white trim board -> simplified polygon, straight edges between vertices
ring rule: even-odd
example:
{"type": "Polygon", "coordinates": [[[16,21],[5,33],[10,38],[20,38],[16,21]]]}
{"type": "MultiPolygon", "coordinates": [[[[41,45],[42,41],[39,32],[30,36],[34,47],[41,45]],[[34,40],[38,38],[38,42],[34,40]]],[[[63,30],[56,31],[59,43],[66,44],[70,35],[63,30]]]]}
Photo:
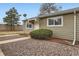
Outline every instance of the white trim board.
{"type": "Polygon", "coordinates": [[[63,16],[59,16],[55,17],[47,18],[47,27],[62,27],[63,25],[63,16]],[[62,20],[61,25],[49,25],[49,24],[48,20],[51,19],[59,19],[57,18],[61,18],[61,22],[62,20]]]}

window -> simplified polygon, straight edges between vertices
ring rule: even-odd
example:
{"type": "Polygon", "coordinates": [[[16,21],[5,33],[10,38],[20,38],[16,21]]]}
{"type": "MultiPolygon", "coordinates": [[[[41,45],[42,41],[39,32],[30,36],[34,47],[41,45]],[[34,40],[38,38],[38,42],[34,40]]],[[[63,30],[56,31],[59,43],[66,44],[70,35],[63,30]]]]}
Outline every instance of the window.
{"type": "Polygon", "coordinates": [[[60,17],[48,18],[47,21],[47,26],[63,26],[63,17],[61,15],[60,17]]]}
{"type": "Polygon", "coordinates": [[[28,22],[26,27],[29,29],[32,29],[33,28],[33,24],[29,23],[28,22]]]}

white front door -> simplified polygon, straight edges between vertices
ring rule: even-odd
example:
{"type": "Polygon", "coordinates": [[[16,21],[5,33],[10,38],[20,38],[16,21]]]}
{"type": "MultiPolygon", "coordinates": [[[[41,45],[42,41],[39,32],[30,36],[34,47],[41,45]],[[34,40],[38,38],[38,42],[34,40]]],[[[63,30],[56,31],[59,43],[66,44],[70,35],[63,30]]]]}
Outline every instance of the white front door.
{"type": "Polygon", "coordinates": [[[39,29],[39,24],[37,23],[35,24],[34,25],[34,30],[35,30],[39,29]]]}

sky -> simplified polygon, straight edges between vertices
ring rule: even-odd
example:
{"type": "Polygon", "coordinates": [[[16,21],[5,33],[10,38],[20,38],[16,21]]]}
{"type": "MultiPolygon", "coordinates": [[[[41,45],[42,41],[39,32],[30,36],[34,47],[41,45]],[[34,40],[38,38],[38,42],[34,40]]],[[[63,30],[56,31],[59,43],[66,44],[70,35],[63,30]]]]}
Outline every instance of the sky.
{"type": "MultiPolygon", "coordinates": [[[[0,3],[0,24],[4,23],[3,22],[3,18],[7,15],[4,13],[10,9],[10,8],[15,7],[17,10],[19,14],[24,15],[22,14],[27,14],[27,18],[29,18],[37,16],[39,13],[39,11],[41,3],[0,3]]],[[[62,7],[62,11],[63,10],[74,8],[79,7],[79,3],[58,3],[57,6],[61,6],[62,7]]],[[[24,20],[24,17],[22,15],[20,18],[21,25],[22,24],[22,20],[24,20]]]]}

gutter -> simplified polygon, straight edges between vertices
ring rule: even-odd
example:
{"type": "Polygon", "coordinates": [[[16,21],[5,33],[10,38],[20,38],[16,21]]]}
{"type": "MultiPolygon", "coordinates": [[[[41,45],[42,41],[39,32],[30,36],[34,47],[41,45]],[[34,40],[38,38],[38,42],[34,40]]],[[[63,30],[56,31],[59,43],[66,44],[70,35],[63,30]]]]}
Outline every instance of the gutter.
{"type": "Polygon", "coordinates": [[[77,39],[76,36],[76,19],[77,21],[76,16],[76,10],[74,10],[74,39],[72,45],[75,45],[77,39]]]}

